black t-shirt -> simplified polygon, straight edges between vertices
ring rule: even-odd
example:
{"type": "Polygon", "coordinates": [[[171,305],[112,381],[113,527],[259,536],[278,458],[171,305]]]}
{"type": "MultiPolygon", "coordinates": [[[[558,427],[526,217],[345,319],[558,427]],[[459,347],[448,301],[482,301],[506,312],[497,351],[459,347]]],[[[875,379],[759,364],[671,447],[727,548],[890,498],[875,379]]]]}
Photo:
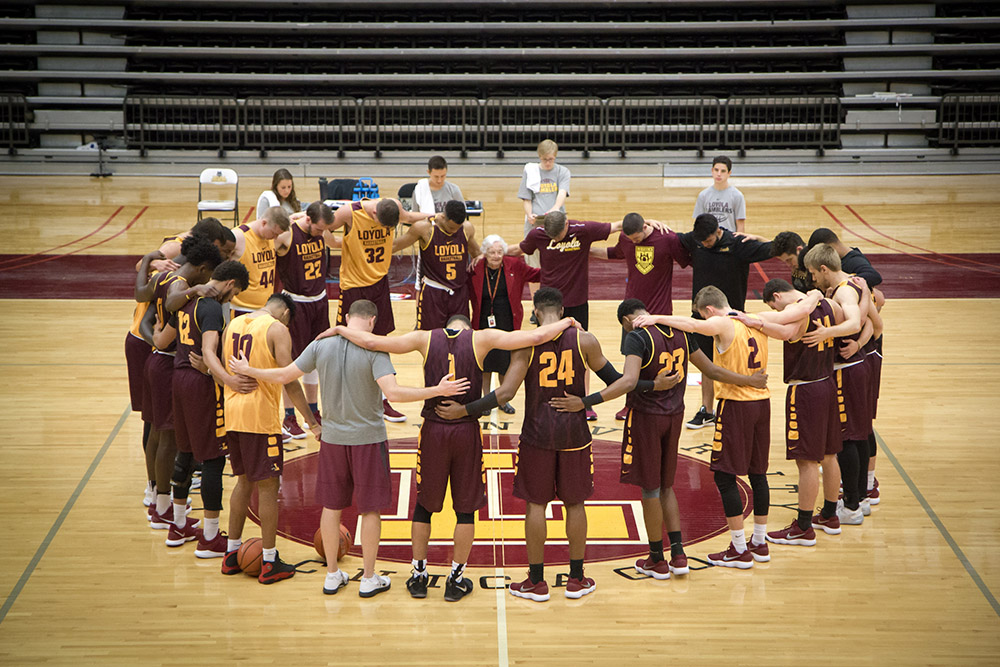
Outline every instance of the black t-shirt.
{"type": "MultiPolygon", "coordinates": [[[[650,361],[653,351],[648,337],[640,335],[637,330],[632,330],[626,336],[622,351],[625,356],[639,356],[642,360],[643,366],[650,361]]],[[[687,332],[683,332],[687,340],[689,357],[696,351],[700,349],[695,336],[687,332]]]]}
{"type": "Polygon", "coordinates": [[[692,298],[705,286],[712,285],[720,289],[726,296],[730,306],[736,310],[744,311],[750,264],[767,260],[771,257],[772,243],[753,240],[746,241],[733,235],[729,230],[723,230],[722,237],[708,250],[695,241],[691,232],[678,235],[682,243],[691,253],[693,270],[692,291],[692,298]]]}

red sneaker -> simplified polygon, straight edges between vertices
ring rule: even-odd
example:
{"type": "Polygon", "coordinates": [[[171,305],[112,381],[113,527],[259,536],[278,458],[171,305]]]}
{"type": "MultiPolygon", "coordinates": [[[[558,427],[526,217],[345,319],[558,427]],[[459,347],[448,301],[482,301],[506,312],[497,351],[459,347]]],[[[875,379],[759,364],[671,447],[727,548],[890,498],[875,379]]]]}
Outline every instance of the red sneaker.
{"type": "Polygon", "coordinates": [[[283,430],[289,434],[292,439],[302,439],[306,438],[306,432],[298,425],[295,415],[286,415],[283,421],[282,426],[283,430]]]}
{"type": "Polygon", "coordinates": [[[708,560],[712,565],[726,567],[744,569],[752,568],[754,560],[748,548],[747,550],[741,553],[737,551],[734,545],[731,542],[728,549],[724,551],[708,555],[708,560]]]}
{"type": "Polygon", "coordinates": [[[688,560],[685,554],[682,553],[675,556],[672,556],[669,562],[669,569],[671,573],[677,576],[681,576],[689,574],[690,570],[688,564],[688,560]]]}
{"type": "Polygon", "coordinates": [[[596,589],[596,582],[592,579],[585,576],[581,578],[569,578],[565,591],[565,597],[572,599],[578,599],[595,591],[596,589]]]}
{"type": "Polygon", "coordinates": [[[223,575],[233,575],[241,573],[242,570],[239,564],[238,553],[238,548],[230,551],[226,551],[222,562],[221,571],[223,575]]]}
{"type": "Polygon", "coordinates": [[[596,413],[593,409],[588,408],[586,411],[586,421],[596,421],[598,417],[596,413]]]}
{"type": "Polygon", "coordinates": [[[879,484],[876,477],[872,489],[867,491],[867,497],[871,505],[876,505],[880,503],[880,499],[879,484]]]}
{"type": "Polygon", "coordinates": [[[173,524],[173,504],[171,503],[167,510],[161,515],[155,510],[155,504],[150,507],[150,528],[158,530],[168,530],[173,524]]]}
{"type": "Polygon", "coordinates": [[[826,533],[830,535],[836,535],[841,534],[842,530],[840,526],[840,520],[836,513],[828,518],[824,518],[821,514],[813,515],[811,522],[813,528],[821,529],[826,533]]]}
{"type": "Polygon", "coordinates": [[[407,416],[397,411],[389,404],[387,399],[383,399],[384,420],[391,422],[406,422],[407,416]]]}
{"type": "Polygon", "coordinates": [[[296,571],[294,565],[283,562],[277,554],[273,562],[263,561],[261,571],[257,578],[260,584],[272,584],[293,577],[296,571]]]}
{"type": "Polygon", "coordinates": [[[669,563],[665,560],[654,562],[650,556],[645,558],[639,559],[635,562],[635,568],[636,572],[653,578],[659,580],[665,580],[670,578],[670,568],[669,563]]]}
{"type": "Polygon", "coordinates": [[[195,552],[195,557],[204,559],[215,558],[221,558],[225,556],[228,543],[226,535],[220,530],[214,539],[206,541],[203,530],[198,530],[198,541],[195,552]]]}
{"type": "Polygon", "coordinates": [[[747,540],[747,548],[751,555],[754,561],[761,562],[770,562],[769,549],[766,540],[763,544],[757,545],[753,544],[752,537],[747,540]]]}
{"type": "Polygon", "coordinates": [[[188,517],[185,525],[182,529],[172,523],[169,528],[169,532],[165,541],[166,546],[171,547],[177,547],[181,546],[187,542],[192,541],[198,538],[200,521],[196,519],[188,517]]]}
{"type": "Polygon", "coordinates": [[[815,546],[816,542],[816,535],[811,525],[807,530],[803,530],[798,526],[798,522],[794,520],[789,526],[781,530],[767,533],[766,539],[771,542],[778,544],[804,546],[815,546]]]}
{"type": "Polygon", "coordinates": [[[615,414],[615,419],[619,421],[625,421],[627,418],[629,409],[627,406],[615,414]]]}
{"type": "Polygon", "coordinates": [[[316,422],[322,426],[322,420],[321,413],[317,410],[313,412],[314,419],[315,417],[316,422]]]}
{"type": "Polygon", "coordinates": [[[543,580],[536,583],[532,583],[530,577],[521,582],[512,583],[509,589],[511,594],[517,597],[528,599],[538,602],[548,601],[550,597],[549,595],[547,583],[543,580]]]}

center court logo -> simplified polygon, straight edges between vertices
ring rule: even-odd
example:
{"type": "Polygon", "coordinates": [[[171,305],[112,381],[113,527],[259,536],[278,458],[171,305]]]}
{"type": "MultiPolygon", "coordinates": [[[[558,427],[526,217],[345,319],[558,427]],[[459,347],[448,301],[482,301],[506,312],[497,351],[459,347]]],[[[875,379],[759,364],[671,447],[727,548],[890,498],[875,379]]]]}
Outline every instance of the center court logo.
{"type": "MultiPolygon", "coordinates": [[[[524,530],[525,503],[512,495],[517,435],[482,434],[487,475],[487,505],[477,513],[474,545],[468,564],[474,567],[527,566],[524,530]]],[[[639,488],[619,483],[621,442],[594,439],[595,492],[586,503],[588,516],[587,561],[624,559],[648,554],[648,539],[642,519],[639,488]]],[[[393,489],[393,506],[383,511],[379,560],[410,563],[410,518],[416,499],[416,437],[389,441],[393,489]]],[[[681,454],[674,488],[680,503],[685,545],[701,541],[724,532],[727,524],[708,463],[681,454]]],[[[322,509],[315,496],[318,452],[285,461],[280,498],[278,535],[311,546],[322,509]]],[[[448,495],[442,512],[434,515],[428,559],[433,566],[450,566],[455,518],[448,495]]],[[[568,547],[565,534],[563,505],[556,500],[547,507],[548,533],[546,564],[568,564],[568,547]]],[[[353,507],[343,512],[342,522],[350,529],[355,541],[349,552],[360,557],[359,518],[353,507]]],[[[256,520],[256,496],[251,507],[251,517],[256,520]]]]}

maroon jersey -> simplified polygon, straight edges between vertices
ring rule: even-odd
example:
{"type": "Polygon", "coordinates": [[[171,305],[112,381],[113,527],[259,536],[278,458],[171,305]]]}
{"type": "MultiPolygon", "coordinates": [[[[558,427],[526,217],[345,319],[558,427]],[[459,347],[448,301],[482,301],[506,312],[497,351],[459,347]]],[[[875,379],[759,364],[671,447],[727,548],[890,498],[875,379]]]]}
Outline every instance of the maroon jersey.
{"type": "MultiPolygon", "coordinates": [[[[863,350],[859,347],[855,354],[846,359],[841,358],[838,353],[835,358],[836,364],[852,364],[864,360],[865,354],[863,350]]],[[[843,343],[850,340],[857,341],[860,336],[860,329],[859,332],[835,339],[834,343],[837,351],[843,343]]],[[[848,280],[837,286],[839,287],[846,284],[851,289],[857,292],[860,305],[864,297],[864,292],[862,288],[848,280]]],[[[864,324],[864,320],[862,320],[862,325],[864,324]]]]}
{"type": "Polygon", "coordinates": [[[666,391],[630,392],[626,398],[626,405],[630,408],[646,414],[672,415],[683,411],[683,403],[689,351],[687,338],[683,332],[659,325],[654,325],[630,332],[625,343],[625,355],[631,355],[638,351],[635,347],[637,341],[641,346],[642,365],[638,379],[654,381],[661,372],[668,374],[677,372],[680,376],[677,384],[666,391]]]}
{"type": "Polygon", "coordinates": [[[690,254],[684,247],[675,233],[655,229],[638,244],[633,243],[624,233],[620,234],[616,245],[607,249],[608,259],[624,259],[627,267],[627,282],[625,292],[625,299],[634,298],[641,299],[649,313],[668,315],[672,314],[672,279],[673,265],[675,261],[683,268],[690,264],[690,254]]]}
{"type": "Polygon", "coordinates": [[[329,260],[325,242],[323,236],[311,236],[294,222],[291,226],[291,240],[288,252],[283,256],[278,256],[276,260],[277,268],[284,289],[293,295],[306,296],[322,295],[326,293],[326,277],[328,272],[329,260]]]}
{"type": "MultiPolygon", "coordinates": [[[[161,272],[154,277],[155,285],[153,295],[151,302],[156,310],[159,321],[165,325],[171,320],[171,313],[165,308],[165,301],[169,287],[175,281],[185,279],[171,272],[161,272]]],[[[173,353],[176,349],[176,339],[161,351],[169,353],[173,353]]]]}
{"type": "MultiPolygon", "coordinates": [[[[832,375],[834,362],[837,356],[837,351],[833,340],[827,339],[815,347],[810,347],[800,340],[784,342],[784,382],[820,380],[832,375]]],[[[829,327],[835,324],[834,310],[828,300],[822,299],[808,317],[809,324],[805,333],[813,331],[817,328],[815,321],[819,320],[824,327],[829,327]]]]}
{"type": "MultiPolygon", "coordinates": [[[[202,334],[206,331],[213,330],[220,333],[219,342],[221,344],[221,333],[225,327],[222,305],[215,299],[203,297],[190,301],[175,313],[171,323],[177,331],[176,344],[175,368],[191,368],[189,357],[190,351],[202,357],[202,334]]],[[[220,350],[216,349],[216,355],[220,350]]]]}
{"type": "Polygon", "coordinates": [[[570,327],[554,340],[533,347],[525,379],[525,413],[520,438],[521,442],[540,449],[553,450],[569,450],[582,448],[591,442],[591,433],[587,423],[585,411],[573,412],[558,412],[548,404],[551,398],[563,397],[565,393],[578,396],[586,395],[584,380],[587,368],[578,341],[579,331],[570,327]]]}
{"type": "Polygon", "coordinates": [[[567,220],[568,228],[564,237],[560,242],[550,239],[543,228],[537,227],[531,230],[520,244],[521,249],[526,255],[538,251],[541,270],[540,282],[542,286],[556,288],[563,294],[563,307],[573,307],[588,302],[589,286],[589,250],[593,242],[607,239],[611,230],[611,225],[606,223],[567,220]]]}
{"type": "MultiPolygon", "coordinates": [[[[482,371],[477,361],[474,345],[474,331],[469,329],[458,331],[443,329],[435,329],[430,332],[428,346],[424,362],[424,378],[425,386],[436,386],[443,376],[449,373],[456,379],[467,378],[471,385],[464,394],[446,397],[435,397],[425,401],[421,414],[422,419],[450,424],[450,420],[443,420],[437,416],[434,407],[444,400],[453,400],[461,404],[467,404],[481,397],[482,387],[482,371]]],[[[470,415],[456,421],[478,421],[479,415],[470,415]]]]}
{"type": "Polygon", "coordinates": [[[422,275],[426,278],[434,281],[456,292],[467,284],[468,249],[464,226],[452,234],[448,234],[442,229],[436,225],[432,225],[433,232],[431,238],[425,247],[421,242],[420,255],[420,264],[422,275]]]}

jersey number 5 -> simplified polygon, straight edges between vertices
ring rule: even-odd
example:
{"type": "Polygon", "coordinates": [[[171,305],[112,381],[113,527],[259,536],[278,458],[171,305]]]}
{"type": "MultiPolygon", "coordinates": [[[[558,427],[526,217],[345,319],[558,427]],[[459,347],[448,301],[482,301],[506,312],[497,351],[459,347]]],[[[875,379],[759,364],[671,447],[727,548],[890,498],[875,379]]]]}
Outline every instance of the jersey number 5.
{"type": "Polygon", "coordinates": [[[573,381],[575,374],[573,367],[573,361],[572,350],[563,350],[561,356],[557,358],[556,354],[550,351],[544,352],[539,356],[539,363],[541,367],[539,374],[539,383],[541,387],[553,388],[559,386],[560,381],[565,385],[570,385],[573,381]],[[551,378],[555,374],[555,379],[551,378]]]}

